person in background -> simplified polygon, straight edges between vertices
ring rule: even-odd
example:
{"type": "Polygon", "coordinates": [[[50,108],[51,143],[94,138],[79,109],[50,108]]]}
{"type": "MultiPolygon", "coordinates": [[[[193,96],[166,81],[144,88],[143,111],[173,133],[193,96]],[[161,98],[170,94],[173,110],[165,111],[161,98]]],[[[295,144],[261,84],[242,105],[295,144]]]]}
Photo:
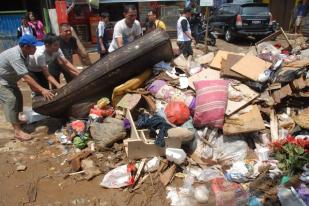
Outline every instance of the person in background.
{"type": "Polygon", "coordinates": [[[195,41],[191,34],[191,32],[190,25],[188,20],[191,16],[191,8],[184,8],[184,9],[180,18],[178,19],[177,24],[177,43],[179,47],[181,53],[186,57],[190,56],[188,55],[193,55],[192,45],[191,45],[193,41],[193,44],[195,44],[195,41]]]}
{"type": "Polygon", "coordinates": [[[59,71],[51,71],[56,67],[49,68],[50,63],[57,60],[61,66],[63,66],[73,77],[78,76],[79,72],[65,57],[60,47],[60,38],[53,34],[47,34],[44,39],[44,45],[40,46],[37,46],[37,50],[36,50],[35,54],[30,56],[29,65],[29,69],[34,78],[38,81],[41,86],[45,88],[49,88],[49,83],[51,83],[53,87],[60,88],[61,86],[60,84],[51,73],[56,73],[59,71]]]}
{"type": "Polygon", "coordinates": [[[107,34],[105,31],[107,25],[109,21],[109,14],[104,12],[102,13],[101,14],[101,18],[98,25],[97,32],[98,53],[99,53],[101,58],[108,54],[108,50],[109,45],[108,43],[107,34]]]}
{"type": "Polygon", "coordinates": [[[142,36],[142,31],[140,23],[137,19],[136,21],[137,15],[137,11],[135,6],[133,5],[126,5],[124,8],[124,16],[125,18],[117,22],[114,28],[113,39],[110,46],[109,47],[108,51],[111,52],[129,43],[142,36]]]}
{"type": "Polygon", "coordinates": [[[152,21],[150,21],[148,15],[145,20],[145,24],[144,25],[146,29],[145,33],[148,33],[156,29],[155,23],[152,21]]]}
{"type": "Polygon", "coordinates": [[[22,17],[21,20],[21,27],[20,25],[17,29],[17,38],[19,38],[24,35],[26,34],[35,36],[36,35],[35,32],[33,28],[29,26],[28,21],[26,17],[22,17]]]}
{"type": "Polygon", "coordinates": [[[163,30],[166,30],[166,26],[164,22],[158,19],[158,16],[156,10],[152,10],[148,12],[148,18],[151,23],[152,21],[155,26],[155,28],[159,28],[163,30]]]}
{"type": "MultiPolygon", "coordinates": [[[[72,36],[72,30],[70,25],[66,23],[64,23],[60,25],[60,34],[59,36],[60,48],[63,53],[65,58],[72,63],[73,63],[73,54],[79,54],[79,51],[76,38],[72,36]]],[[[62,72],[66,81],[66,82],[70,82],[73,79],[69,72],[62,67],[58,62],[59,61],[54,61],[49,64],[49,70],[50,72],[59,83],[60,81],[60,75],[62,72]]]]}
{"type": "Polygon", "coordinates": [[[28,12],[26,16],[26,17],[28,21],[29,26],[30,26],[34,29],[36,38],[41,41],[43,40],[45,35],[45,31],[43,23],[39,20],[37,20],[35,14],[32,12],[28,12]]]}
{"type": "Polygon", "coordinates": [[[19,40],[19,45],[4,51],[0,55],[0,102],[3,106],[4,114],[7,121],[11,123],[14,129],[14,138],[22,141],[26,141],[32,139],[31,135],[22,131],[20,122],[18,118],[19,113],[22,112],[23,102],[22,95],[17,83],[21,78],[28,83],[31,88],[35,91],[41,93],[47,100],[51,100],[54,95],[48,90],[42,87],[30,76],[27,68],[28,64],[29,56],[34,54],[36,50],[37,41],[35,37],[31,35],[25,34],[19,40]]]}
{"type": "Polygon", "coordinates": [[[302,21],[303,17],[306,15],[308,7],[307,0],[302,0],[302,4],[299,4],[297,10],[297,15],[295,23],[295,33],[300,33],[300,28],[302,21]]]}

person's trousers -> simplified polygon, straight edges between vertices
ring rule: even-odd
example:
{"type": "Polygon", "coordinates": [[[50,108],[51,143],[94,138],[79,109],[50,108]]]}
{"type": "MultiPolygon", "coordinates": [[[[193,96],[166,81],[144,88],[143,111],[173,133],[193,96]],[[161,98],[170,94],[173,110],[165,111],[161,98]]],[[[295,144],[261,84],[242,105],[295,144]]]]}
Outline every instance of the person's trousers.
{"type": "Polygon", "coordinates": [[[14,124],[19,122],[18,116],[21,111],[22,113],[23,105],[23,99],[22,94],[20,90],[17,86],[18,85],[14,86],[0,85],[0,102],[3,106],[3,109],[6,120],[11,123],[14,124]]]}
{"type": "Polygon", "coordinates": [[[180,53],[181,53],[186,57],[190,56],[188,55],[193,55],[193,49],[192,51],[191,41],[178,41],[177,43],[179,47],[180,51],[180,53]]]}

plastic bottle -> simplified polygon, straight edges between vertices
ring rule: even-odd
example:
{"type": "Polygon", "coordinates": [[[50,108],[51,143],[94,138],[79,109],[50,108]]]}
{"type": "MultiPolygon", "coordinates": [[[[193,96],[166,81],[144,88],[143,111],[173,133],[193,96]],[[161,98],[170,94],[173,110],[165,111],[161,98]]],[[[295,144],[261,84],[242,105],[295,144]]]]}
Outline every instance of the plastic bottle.
{"type": "Polygon", "coordinates": [[[294,190],[292,186],[291,189],[288,189],[284,187],[280,187],[278,191],[278,197],[282,206],[306,206],[306,203],[300,198],[295,190],[294,190]]]}

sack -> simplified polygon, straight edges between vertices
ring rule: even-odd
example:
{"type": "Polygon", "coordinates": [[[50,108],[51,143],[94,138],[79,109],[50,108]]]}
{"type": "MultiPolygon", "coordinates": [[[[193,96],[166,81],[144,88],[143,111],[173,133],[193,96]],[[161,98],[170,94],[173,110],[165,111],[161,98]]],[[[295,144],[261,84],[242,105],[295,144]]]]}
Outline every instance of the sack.
{"type": "Polygon", "coordinates": [[[183,102],[177,101],[170,101],[165,109],[165,113],[167,118],[170,123],[177,125],[181,125],[185,123],[189,118],[190,117],[190,113],[189,109],[183,102]]]}
{"type": "Polygon", "coordinates": [[[110,146],[114,143],[125,138],[126,134],[126,132],[124,126],[123,121],[115,118],[108,117],[102,122],[104,123],[99,123],[95,122],[90,125],[90,132],[92,137],[96,143],[99,147],[106,147],[110,146]]]}
{"type": "Polygon", "coordinates": [[[193,82],[196,89],[196,104],[194,118],[194,125],[197,127],[209,126],[213,127],[222,128],[224,121],[224,116],[227,104],[228,98],[228,81],[224,80],[204,80],[200,81],[193,82]]]}

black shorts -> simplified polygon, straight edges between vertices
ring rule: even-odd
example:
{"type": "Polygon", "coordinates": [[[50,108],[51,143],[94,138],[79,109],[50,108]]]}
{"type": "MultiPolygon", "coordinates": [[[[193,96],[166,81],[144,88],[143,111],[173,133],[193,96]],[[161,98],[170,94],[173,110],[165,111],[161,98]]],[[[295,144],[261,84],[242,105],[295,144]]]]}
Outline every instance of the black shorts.
{"type": "Polygon", "coordinates": [[[181,53],[186,57],[190,56],[188,55],[193,55],[193,49],[192,51],[191,41],[178,41],[177,44],[179,46],[180,52],[181,53]]]}

